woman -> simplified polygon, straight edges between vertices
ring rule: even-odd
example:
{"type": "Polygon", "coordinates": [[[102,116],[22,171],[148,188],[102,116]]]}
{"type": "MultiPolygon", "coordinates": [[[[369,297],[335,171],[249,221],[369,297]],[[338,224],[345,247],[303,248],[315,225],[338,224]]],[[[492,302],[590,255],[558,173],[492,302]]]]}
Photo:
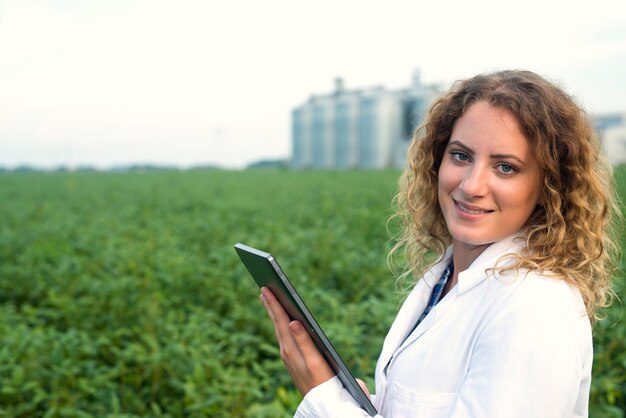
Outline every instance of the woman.
{"type": "MultiPolygon", "coordinates": [[[[506,71],[478,76],[458,83],[433,105],[423,127],[417,131],[408,153],[409,165],[402,177],[397,210],[404,223],[404,232],[394,251],[404,250],[411,272],[420,278],[401,308],[387,336],[376,369],[376,395],[372,401],[382,417],[587,417],[592,361],[591,326],[598,308],[608,304],[613,261],[617,251],[613,221],[619,217],[610,168],[601,156],[599,141],[585,114],[567,94],[538,75],[525,71],[506,71]],[[427,251],[439,254],[438,262],[428,267],[425,259],[427,251]]],[[[295,414],[299,417],[368,417],[350,398],[297,321],[291,322],[269,290],[263,288],[261,297],[274,324],[284,363],[305,398],[295,414]]]]}

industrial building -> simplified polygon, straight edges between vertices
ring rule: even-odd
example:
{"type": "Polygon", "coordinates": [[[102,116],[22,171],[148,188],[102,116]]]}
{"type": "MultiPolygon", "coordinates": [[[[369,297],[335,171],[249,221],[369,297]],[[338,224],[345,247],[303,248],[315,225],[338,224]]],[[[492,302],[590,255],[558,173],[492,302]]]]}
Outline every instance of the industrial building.
{"type": "Polygon", "coordinates": [[[336,79],[334,92],[327,95],[314,95],[305,103],[292,110],[292,168],[297,169],[322,169],[326,168],[341,169],[377,169],[402,166],[406,158],[406,151],[414,130],[421,122],[430,104],[441,92],[439,85],[422,85],[419,71],[414,71],[411,85],[407,88],[399,90],[388,90],[382,87],[353,90],[345,90],[342,79],[336,79]]]}

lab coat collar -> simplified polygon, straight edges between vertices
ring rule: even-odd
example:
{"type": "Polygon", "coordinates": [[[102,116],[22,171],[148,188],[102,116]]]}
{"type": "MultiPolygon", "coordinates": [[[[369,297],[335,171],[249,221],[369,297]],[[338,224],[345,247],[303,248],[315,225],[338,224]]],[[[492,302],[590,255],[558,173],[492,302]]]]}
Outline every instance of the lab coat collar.
{"type": "MultiPolygon", "coordinates": [[[[399,347],[403,346],[417,338],[416,333],[422,334],[424,330],[429,328],[432,321],[433,311],[425,318],[415,331],[416,331],[411,337],[407,338],[407,334],[412,330],[428,303],[432,289],[447,266],[452,256],[452,248],[450,245],[441,260],[431,267],[416,284],[404,302],[393,323],[385,339],[379,360],[378,367],[380,368],[377,379],[386,381],[386,375],[385,370],[394,355],[400,352],[399,347]]],[[[376,391],[380,391],[378,387],[376,391]]]]}
{"type": "Polygon", "coordinates": [[[453,250],[452,246],[448,247],[442,259],[426,272],[408,296],[398,314],[385,340],[379,361],[380,371],[379,377],[386,379],[385,370],[390,361],[431,327],[437,318],[446,312],[454,298],[472,288],[488,278],[491,274],[489,269],[493,267],[500,257],[507,254],[518,254],[526,243],[523,235],[518,233],[491,245],[477,257],[467,270],[459,273],[457,287],[442,299],[418,326],[407,339],[407,334],[411,331],[427,305],[432,289],[451,260],[453,250]],[[423,288],[427,286],[430,290],[423,288]]]}

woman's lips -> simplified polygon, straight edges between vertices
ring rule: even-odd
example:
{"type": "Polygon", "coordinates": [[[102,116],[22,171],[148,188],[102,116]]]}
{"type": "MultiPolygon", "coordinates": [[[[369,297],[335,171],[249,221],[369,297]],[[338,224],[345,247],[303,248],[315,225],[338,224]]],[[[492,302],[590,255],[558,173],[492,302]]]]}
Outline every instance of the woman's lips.
{"type": "Polygon", "coordinates": [[[474,206],[468,205],[459,201],[453,199],[456,206],[461,212],[471,215],[478,215],[485,214],[493,212],[493,210],[489,210],[481,208],[474,206]]]}

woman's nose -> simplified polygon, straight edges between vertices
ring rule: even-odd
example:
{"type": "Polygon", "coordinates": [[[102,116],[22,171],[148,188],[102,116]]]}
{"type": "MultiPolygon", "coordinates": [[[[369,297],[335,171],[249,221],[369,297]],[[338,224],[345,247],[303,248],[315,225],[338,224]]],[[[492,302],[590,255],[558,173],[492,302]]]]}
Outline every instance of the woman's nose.
{"type": "Polygon", "coordinates": [[[488,170],[475,165],[469,168],[462,180],[459,187],[465,194],[471,197],[478,196],[483,196],[487,193],[488,177],[488,170]]]}

